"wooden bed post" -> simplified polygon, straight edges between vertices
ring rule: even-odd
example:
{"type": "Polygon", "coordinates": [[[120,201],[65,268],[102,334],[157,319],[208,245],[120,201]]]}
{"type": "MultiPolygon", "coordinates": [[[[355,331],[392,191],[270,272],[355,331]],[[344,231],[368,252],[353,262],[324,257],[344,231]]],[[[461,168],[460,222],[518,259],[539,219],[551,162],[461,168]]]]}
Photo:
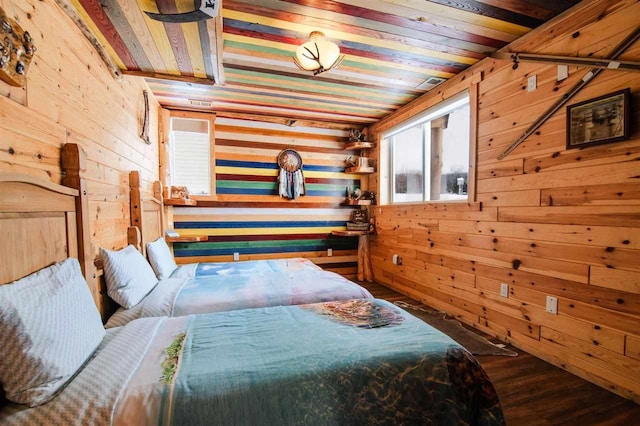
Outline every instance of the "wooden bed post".
{"type": "Polygon", "coordinates": [[[140,176],[138,171],[134,170],[129,172],[130,200],[130,206],[131,226],[135,226],[142,231],[142,202],[141,191],[140,176]]]}
{"type": "Polygon", "coordinates": [[[78,246],[78,258],[83,273],[87,281],[97,306],[102,310],[100,291],[97,278],[97,272],[94,262],[95,252],[92,248],[90,239],[89,220],[88,193],[85,182],[81,175],[86,171],[86,154],[80,146],[72,143],[68,143],[63,146],[61,151],[62,185],[73,188],[78,190],[79,195],[76,199],[76,215],[78,246]]]}

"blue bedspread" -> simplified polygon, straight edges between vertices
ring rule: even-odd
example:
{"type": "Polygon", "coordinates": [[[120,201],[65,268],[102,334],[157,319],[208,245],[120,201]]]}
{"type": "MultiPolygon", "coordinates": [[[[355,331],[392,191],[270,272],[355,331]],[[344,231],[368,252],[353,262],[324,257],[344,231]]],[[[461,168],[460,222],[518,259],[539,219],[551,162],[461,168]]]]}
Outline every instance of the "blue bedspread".
{"type": "Polygon", "coordinates": [[[258,274],[270,272],[280,272],[311,269],[315,270],[320,269],[307,259],[301,258],[291,258],[289,259],[271,259],[236,262],[207,262],[199,263],[195,270],[195,277],[204,276],[219,275],[226,276],[238,274],[258,274]]]}
{"type": "Polygon", "coordinates": [[[166,388],[164,402],[164,420],[176,425],[215,424],[221,425],[362,424],[403,424],[484,425],[504,423],[496,394],[486,375],[472,356],[450,338],[395,306],[378,299],[295,306],[273,307],[194,316],[190,322],[178,371],[172,386],[166,388]]]}
{"type": "Polygon", "coordinates": [[[200,313],[209,313],[251,308],[282,305],[293,305],[360,298],[373,298],[367,290],[337,274],[327,271],[313,269],[287,272],[265,272],[261,273],[199,276],[190,279],[176,296],[171,317],[200,313]]]}

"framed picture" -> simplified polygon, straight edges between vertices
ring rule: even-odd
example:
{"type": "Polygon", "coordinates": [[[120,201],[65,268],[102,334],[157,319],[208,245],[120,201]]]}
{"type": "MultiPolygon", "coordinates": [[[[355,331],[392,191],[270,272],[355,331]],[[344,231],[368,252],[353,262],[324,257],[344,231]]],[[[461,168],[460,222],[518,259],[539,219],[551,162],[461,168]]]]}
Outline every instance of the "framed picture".
{"type": "Polygon", "coordinates": [[[630,88],[572,105],[567,107],[567,132],[566,149],[577,148],[624,140],[629,137],[630,129],[630,88]]]}

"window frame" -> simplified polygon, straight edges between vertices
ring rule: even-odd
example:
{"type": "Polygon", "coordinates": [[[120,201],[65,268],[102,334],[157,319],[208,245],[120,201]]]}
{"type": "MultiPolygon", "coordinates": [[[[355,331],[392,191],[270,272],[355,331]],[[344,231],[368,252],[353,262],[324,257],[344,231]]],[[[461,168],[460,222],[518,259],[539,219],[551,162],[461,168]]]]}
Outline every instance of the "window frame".
{"type": "Polygon", "coordinates": [[[197,200],[217,200],[216,188],[215,161],[215,126],[216,114],[212,113],[178,110],[163,110],[163,126],[165,134],[162,139],[164,146],[161,150],[161,162],[160,167],[161,173],[161,178],[166,186],[173,185],[173,180],[172,167],[175,160],[173,157],[173,148],[171,145],[171,123],[173,118],[194,119],[208,121],[209,133],[209,173],[210,195],[204,195],[190,194],[190,198],[197,200]]]}
{"type": "MultiPolygon", "coordinates": [[[[436,203],[440,204],[447,203],[472,203],[476,201],[476,186],[477,134],[477,116],[478,84],[474,83],[464,89],[394,125],[381,131],[378,135],[378,140],[380,148],[379,155],[379,191],[381,205],[403,205],[436,203]],[[425,200],[425,193],[430,189],[430,170],[425,170],[426,152],[423,152],[423,190],[421,201],[394,201],[395,182],[392,139],[394,135],[412,127],[437,118],[437,112],[447,108],[465,98],[468,99],[469,111],[469,164],[467,182],[467,198],[463,200],[425,200]]],[[[424,149],[424,127],[423,130],[423,151],[424,149]]]]}

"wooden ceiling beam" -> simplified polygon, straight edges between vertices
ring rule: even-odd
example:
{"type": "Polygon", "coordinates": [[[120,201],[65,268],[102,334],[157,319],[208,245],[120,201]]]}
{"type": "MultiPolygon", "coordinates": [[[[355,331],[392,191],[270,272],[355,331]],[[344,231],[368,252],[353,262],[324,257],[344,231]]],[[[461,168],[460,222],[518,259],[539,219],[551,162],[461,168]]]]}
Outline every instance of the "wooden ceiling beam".
{"type": "Polygon", "coordinates": [[[69,0],[55,0],[56,3],[75,24],[80,30],[87,40],[88,40],[98,53],[100,57],[114,78],[119,81],[122,79],[122,72],[116,65],[105,49],[91,31],[85,23],[69,0]]]}
{"type": "Polygon", "coordinates": [[[217,85],[225,85],[225,80],[223,64],[223,44],[224,46],[223,31],[222,4],[220,7],[221,12],[216,18],[207,20],[207,29],[210,42],[209,41],[211,59],[213,66],[214,78],[217,85]]]}
{"type": "Polygon", "coordinates": [[[189,83],[193,84],[212,85],[216,83],[213,79],[188,76],[171,74],[152,72],[147,71],[129,70],[122,70],[121,73],[123,74],[147,78],[152,78],[156,79],[177,81],[189,83]]]}
{"type": "MultiPolygon", "coordinates": [[[[338,130],[349,130],[353,128],[359,128],[363,126],[354,123],[347,123],[333,122],[318,120],[291,118],[280,116],[262,114],[244,113],[227,111],[213,110],[217,117],[247,120],[272,123],[284,125],[291,127],[311,127],[338,130]]],[[[168,105],[167,109],[174,109],[174,107],[168,105]]],[[[183,108],[175,107],[178,109],[185,109],[183,108]]]]}

